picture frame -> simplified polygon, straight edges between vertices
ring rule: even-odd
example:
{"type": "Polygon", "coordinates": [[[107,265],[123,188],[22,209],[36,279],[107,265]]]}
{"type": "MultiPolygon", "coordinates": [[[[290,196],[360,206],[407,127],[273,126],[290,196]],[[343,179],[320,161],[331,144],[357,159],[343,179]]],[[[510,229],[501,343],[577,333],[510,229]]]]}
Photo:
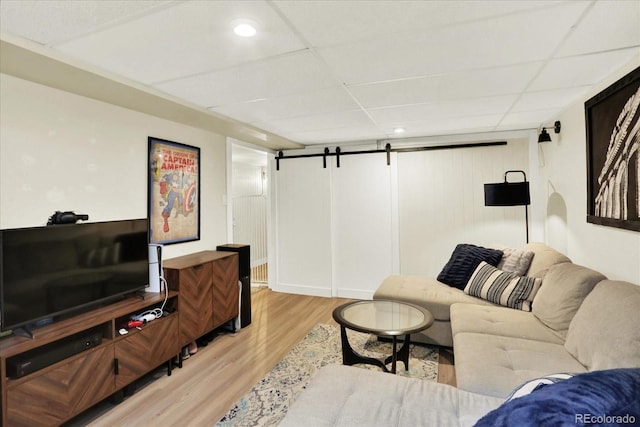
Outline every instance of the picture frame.
{"type": "Polygon", "coordinates": [[[200,239],[200,148],[153,137],[148,137],[148,201],[149,243],[165,245],[198,240],[200,239]]]}
{"type": "Polygon", "coordinates": [[[587,222],[595,224],[631,230],[640,232],[640,66],[585,102],[586,145],[587,149],[587,222]]]}

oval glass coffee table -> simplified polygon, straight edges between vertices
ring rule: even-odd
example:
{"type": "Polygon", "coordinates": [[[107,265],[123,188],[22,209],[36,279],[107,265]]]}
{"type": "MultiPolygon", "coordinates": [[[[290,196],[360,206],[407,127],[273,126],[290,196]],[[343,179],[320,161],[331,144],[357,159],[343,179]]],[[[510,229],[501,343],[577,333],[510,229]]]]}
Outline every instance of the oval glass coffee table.
{"type": "Polygon", "coordinates": [[[351,365],[361,363],[379,366],[386,372],[396,373],[397,360],[404,362],[405,370],[409,369],[408,365],[410,340],[410,334],[425,330],[430,327],[434,320],[430,312],[425,308],[405,302],[388,300],[366,300],[347,303],[336,308],[333,312],[333,318],[341,327],[341,335],[343,359],[343,365],[351,365]],[[364,356],[354,351],[348,341],[346,329],[373,334],[379,337],[391,338],[392,344],[392,354],[384,360],[364,356]],[[404,336],[404,341],[401,348],[397,350],[397,341],[399,336],[404,336]],[[387,367],[388,363],[392,364],[390,371],[387,367]]]}

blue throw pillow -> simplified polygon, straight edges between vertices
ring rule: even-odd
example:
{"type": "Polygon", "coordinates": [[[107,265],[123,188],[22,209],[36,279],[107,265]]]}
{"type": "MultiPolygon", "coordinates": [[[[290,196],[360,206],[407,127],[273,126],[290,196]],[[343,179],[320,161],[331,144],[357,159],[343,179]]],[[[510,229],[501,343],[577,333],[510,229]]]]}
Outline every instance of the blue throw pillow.
{"type": "Polygon", "coordinates": [[[640,421],[640,368],[595,371],[581,374],[557,383],[544,386],[527,395],[506,402],[480,419],[476,424],[477,427],[514,426],[561,426],[594,425],[612,426],[619,425],[638,425],[640,421]]]}
{"type": "Polygon", "coordinates": [[[457,288],[463,290],[478,265],[483,261],[495,267],[499,263],[502,258],[503,252],[499,250],[491,249],[470,244],[458,244],[454,250],[448,262],[438,276],[437,280],[441,282],[457,288]]]}

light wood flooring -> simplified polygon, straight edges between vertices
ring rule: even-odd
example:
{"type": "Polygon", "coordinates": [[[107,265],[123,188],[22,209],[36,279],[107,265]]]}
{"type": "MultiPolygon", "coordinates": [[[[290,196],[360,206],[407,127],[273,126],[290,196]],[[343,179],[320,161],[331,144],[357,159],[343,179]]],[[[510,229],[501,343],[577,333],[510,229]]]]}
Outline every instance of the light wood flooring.
{"type": "MultiPolygon", "coordinates": [[[[252,294],[252,323],[235,334],[224,334],[217,337],[205,347],[199,348],[197,353],[184,361],[182,369],[174,369],[171,376],[166,376],[166,369],[161,368],[138,382],[137,390],[117,406],[105,401],[66,424],[70,426],[146,426],[151,425],[172,426],[206,426],[211,427],[279,361],[318,323],[335,324],[331,314],[334,308],[350,300],[346,299],[314,297],[273,292],[267,288],[262,288],[252,294]]],[[[441,348],[438,381],[455,385],[452,352],[441,348]]]]}

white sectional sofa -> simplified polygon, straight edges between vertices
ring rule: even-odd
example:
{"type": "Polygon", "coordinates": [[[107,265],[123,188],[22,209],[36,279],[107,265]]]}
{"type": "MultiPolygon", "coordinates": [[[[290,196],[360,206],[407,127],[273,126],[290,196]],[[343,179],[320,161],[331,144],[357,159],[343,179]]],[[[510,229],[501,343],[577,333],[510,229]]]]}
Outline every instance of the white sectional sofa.
{"type": "MultiPolygon", "coordinates": [[[[513,400],[505,401],[513,390],[527,381],[555,373],[583,374],[566,381],[566,388],[576,383],[592,381],[594,375],[611,375],[612,381],[629,387],[611,386],[612,393],[628,391],[635,400],[629,410],[636,410],[640,421],[640,339],[640,286],[626,282],[608,280],[598,272],[572,263],[568,258],[544,244],[529,244],[527,248],[535,253],[528,274],[542,279],[542,284],[534,298],[531,312],[500,306],[465,294],[433,279],[393,277],[383,281],[374,298],[400,299],[427,307],[441,323],[438,330],[424,336],[425,340],[454,346],[457,387],[366,371],[355,367],[325,367],[292,406],[282,425],[345,426],[361,426],[472,425],[491,410],[493,415],[513,405],[513,400]],[[631,368],[632,379],[612,377],[629,373],[620,368],[631,368]]],[[[601,384],[596,387],[587,386],[571,402],[580,403],[581,396],[588,396],[591,389],[607,389],[601,384]]],[[[542,389],[552,391],[563,383],[559,383],[542,389]]],[[[624,397],[617,396],[611,402],[624,402],[624,397]]],[[[528,400],[521,398],[514,401],[521,405],[528,400]]],[[[535,392],[536,397],[544,394],[535,392]]]]}

